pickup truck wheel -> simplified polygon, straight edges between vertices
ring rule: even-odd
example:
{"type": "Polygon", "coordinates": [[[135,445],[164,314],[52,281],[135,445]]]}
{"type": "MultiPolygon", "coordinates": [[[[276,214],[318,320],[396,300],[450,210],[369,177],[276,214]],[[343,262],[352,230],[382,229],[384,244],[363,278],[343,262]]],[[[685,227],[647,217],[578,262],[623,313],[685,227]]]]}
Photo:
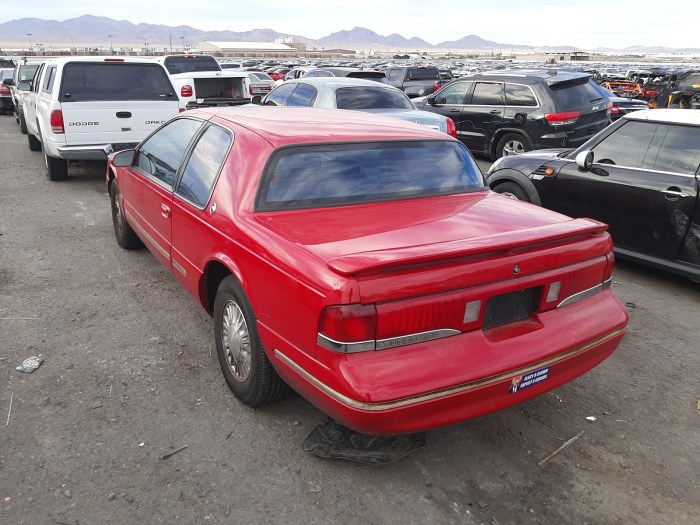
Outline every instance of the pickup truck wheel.
{"type": "Polygon", "coordinates": [[[228,276],[221,282],[216,295],[214,307],[214,325],[217,353],[225,379],[230,389],[237,398],[246,405],[254,407],[270,403],[279,399],[288,393],[289,388],[274,369],[262,346],[257,329],[257,322],[248,298],[234,276],[228,276]]]}
{"type": "Polygon", "coordinates": [[[496,157],[499,158],[503,156],[518,155],[531,150],[528,141],[522,135],[515,133],[507,133],[499,140],[496,151],[496,157]]]}
{"type": "Polygon", "coordinates": [[[25,118],[24,117],[22,110],[18,110],[18,121],[20,126],[20,130],[22,134],[28,134],[28,132],[25,118]]]}
{"type": "Polygon", "coordinates": [[[49,156],[44,149],[44,156],[46,168],[46,176],[51,181],[59,181],[67,179],[67,160],[55,157],[49,156]]]}
{"type": "Polygon", "coordinates": [[[28,132],[27,136],[28,142],[28,146],[30,151],[41,151],[42,148],[41,141],[35,137],[35,136],[28,132]]]}
{"type": "Polygon", "coordinates": [[[531,200],[524,188],[523,188],[518,184],[514,182],[505,182],[496,186],[493,190],[496,192],[517,200],[520,200],[526,202],[531,202],[531,200]]]}
{"type": "Polygon", "coordinates": [[[111,183],[110,188],[110,196],[111,208],[115,237],[119,246],[127,250],[137,249],[143,246],[141,239],[137,235],[128,223],[123,213],[119,198],[120,192],[115,178],[111,183]]]}

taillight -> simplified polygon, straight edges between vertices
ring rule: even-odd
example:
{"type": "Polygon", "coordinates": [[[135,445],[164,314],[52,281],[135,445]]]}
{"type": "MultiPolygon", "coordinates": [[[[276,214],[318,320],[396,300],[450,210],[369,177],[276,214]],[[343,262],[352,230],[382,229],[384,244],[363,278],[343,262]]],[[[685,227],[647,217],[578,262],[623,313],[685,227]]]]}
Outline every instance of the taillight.
{"type": "Polygon", "coordinates": [[[613,115],[619,115],[620,113],[620,109],[616,106],[612,106],[610,109],[610,113],[613,115]]]}
{"type": "Polygon", "coordinates": [[[0,83],[0,95],[4,95],[6,96],[11,94],[10,89],[5,84],[1,83],[0,83]]]}
{"type": "Polygon", "coordinates": [[[454,138],[457,138],[457,135],[456,126],[454,122],[451,118],[447,117],[446,116],[447,128],[447,134],[454,138]]]}
{"type": "Polygon", "coordinates": [[[189,97],[193,96],[193,88],[189,85],[183,85],[181,89],[181,93],[180,93],[182,97],[189,97]]]}
{"type": "Polygon", "coordinates": [[[349,304],[351,305],[339,305],[326,307],[321,313],[319,321],[318,342],[324,346],[335,351],[344,352],[355,352],[375,349],[377,315],[375,305],[349,304]]]}
{"type": "Polygon", "coordinates": [[[442,85],[440,81],[439,81],[434,85],[433,89],[433,93],[437,92],[441,87],[442,85]]]}
{"type": "Polygon", "coordinates": [[[50,115],[50,124],[52,133],[57,134],[65,134],[63,116],[61,110],[53,110],[50,115]]]}
{"type": "Polygon", "coordinates": [[[546,311],[573,303],[596,294],[609,286],[614,264],[614,257],[611,253],[588,262],[575,265],[572,269],[549,282],[544,288],[544,302],[541,307],[542,311],[546,311]]]}
{"type": "Polygon", "coordinates": [[[571,112],[549,113],[545,114],[544,119],[550,124],[554,126],[558,126],[572,124],[580,117],[580,113],[576,111],[569,111],[571,112]]]}

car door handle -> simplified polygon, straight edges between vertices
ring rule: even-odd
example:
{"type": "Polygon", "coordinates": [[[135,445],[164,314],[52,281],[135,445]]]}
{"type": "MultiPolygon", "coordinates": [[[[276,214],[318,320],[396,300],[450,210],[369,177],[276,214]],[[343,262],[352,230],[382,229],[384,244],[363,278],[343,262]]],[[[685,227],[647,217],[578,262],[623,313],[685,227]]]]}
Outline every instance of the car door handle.
{"type": "Polygon", "coordinates": [[[163,204],[162,203],[160,207],[161,211],[161,215],[166,219],[170,217],[171,209],[167,205],[163,204]]]}
{"type": "Polygon", "coordinates": [[[491,114],[500,114],[502,110],[494,109],[489,112],[491,114]]]}
{"type": "Polygon", "coordinates": [[[677,200],[678,198],[682,198],[690,196],[687,193],[683,192],[678,188],[670,188],[662,192],[669,200],[677,200]]]}
{"type": "Polygon", "coordinates": [[[450,113],[459,113],[461,112],[461,108],[454,108],[450,110],[450,113]]]}

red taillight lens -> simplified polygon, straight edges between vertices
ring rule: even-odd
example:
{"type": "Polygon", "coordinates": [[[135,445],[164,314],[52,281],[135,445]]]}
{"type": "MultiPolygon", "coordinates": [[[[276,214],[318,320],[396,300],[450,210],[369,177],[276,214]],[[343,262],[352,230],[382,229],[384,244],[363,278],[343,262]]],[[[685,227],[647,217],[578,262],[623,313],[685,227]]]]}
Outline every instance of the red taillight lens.
{"type": "Polygon", "coordinates": [[[545,114],[544,119],[550,124],[554,126],[558,126],[570,124],[574,123],[580,116],[580,113],[576,111],[570,111],[572,112],[551,113],[545,114]]]}
{"type": "Polygon", "coordinates": [[[329,306],[322,311],[319,320],[319,334],[333,342],[347,344],[374,341],[376,334],[376,324],[377,320],[376,307],[372,305],[351,304],[345,305],[329,306]]]}
{"type": "Polygon", "coordinates": [[[4,84],[0,83],[0,95],[3,95],[7,96],[11,94],[10,89],[4,84]]]}
{"type": "Polygon", "coordinates": [[[183,85],[181,89],[181,93],[180,93],[182,97],[189,97],[193,96],[193,88],[189,85],[183,85]]]}
{"type": "Polygon", "coordinates": [[[616,106],[612,106],[610,109],[611,114],[614,115],[619,115],[620,113],[620,109],[616,106]]]}
{"type": "Polygon", "coordinates": [[[253,90],[252,85],[249,85],[249,87],[248,91],[251,96],[253,95],[253,90]]]}
{"type": "Polygon", "coordinates": [[[454,122],[451,118],[447,117],[446,116],[447,130],[447,134],[454,138],[457,138],[457,135],[456,126],[454,122]]]}
{"type": "Polygon", "coordinates": [[[544,289],[544,299],[541,309],[545,311],[557,308],[563,301],[574,302],[580,298],[589,297],[585,295],[580,297],[582,293],[591,290],[608,280],[612,274],[613,264],[611,260],[612,253],[605,256],[601,256],[591,261],[574,265],[569,271],[556,275],[544,289]]]}
{"type": "Polygon", "coordinates": [[[442,83],[440,82],[438,82],[434,85],[433,89],[433,93],[437,92],[442,86],[442,83]]]}
{"type": "Polygon", "coordinates": [[[53,110],[50,115],[50,124],[52,133],[57,134],[65,134],[63,116],[61,110],[53,110]]]}

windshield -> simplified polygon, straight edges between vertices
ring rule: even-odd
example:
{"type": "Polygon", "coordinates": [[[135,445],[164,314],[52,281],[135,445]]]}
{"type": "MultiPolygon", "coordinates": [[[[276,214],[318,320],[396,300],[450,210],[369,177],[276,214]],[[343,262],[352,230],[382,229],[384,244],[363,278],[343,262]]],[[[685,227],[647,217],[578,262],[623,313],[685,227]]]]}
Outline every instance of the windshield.
{"type": "Polygon", "coordinates": [[[430,141],[404,141],[311,145],[283,148],[274,154],[262,179],[256,206],[259,211],[285,210],[304,208],[316,208],[418,198],[484,190],[483,176],[465,147],[457,141],[430,141]]]}
{"type": "Polygon", "coordinates": [[[407,96],[399,90],[378,87],[360,86],[338,88],[336,91],[336,105],[338,109],[362,110],[367,109],[384,109],[388,108],[397,109],[414,109],[414,108],[407,96]]]}

